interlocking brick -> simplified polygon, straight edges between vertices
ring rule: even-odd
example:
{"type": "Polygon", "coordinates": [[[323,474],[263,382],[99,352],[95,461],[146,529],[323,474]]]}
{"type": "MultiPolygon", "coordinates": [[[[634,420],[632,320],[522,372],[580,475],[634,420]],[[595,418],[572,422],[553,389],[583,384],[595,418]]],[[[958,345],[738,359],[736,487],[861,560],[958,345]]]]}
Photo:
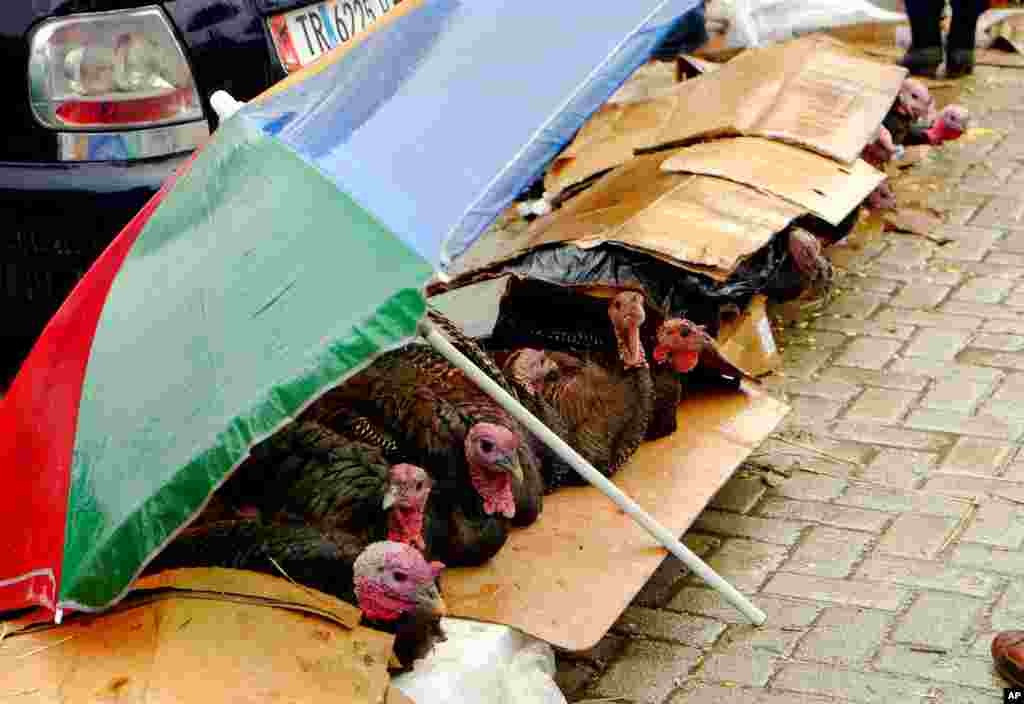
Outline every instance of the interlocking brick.
{"type": "Polygon", "coordinates": [[[911,324],[902,324],[903,321],[884,321],[847,319],[828,316],[823,316],[813,320],[810,330],[815,330],[841,332],[850,336],[859,335],[881,338],[904,340],[910,338],[916,328],[911,324]]]}
{"type": "Polygon", "coordinates": [[[903,354],[908,357],[923,357],[942,360],[953,360],[956,356],[969,342],[971,338],[971,332],[959,330],[944,330],[928,328],[919,331],[906,347],[903,354]]]}
{"type": "Polygon", "coordinates": [[[836,503],[871,509],[896,513],[917,513],[931,515],[961,517],[968,505],[964,501],[946,496],[918,491],[909,491],[873,486],[855,486],[850,487],[844,495],[835,501],[836,503]]]}
{"type": "Polygon", "coordinates": [[[899,702],[919,702],[921,698],[930,693],[931,684],[927,682],[873,672],[864,672],[812,664],[794,663],[783,667],[773,681],[773,688],[777,690],[791,690],[834,697],[843,701],[851,700],[864,704],[895,704],[899,702]]]}
{"type": "Polygon", "coordinates": [[[890,305],[903,308],[932,308],[944,300],[950,293],[951,287],[932,284],[916,283],[911,283],[904,286],[896,296],[890,301],[890,305]]]}
{"type": "MultiPolygon", "coordinates": [[[[833,699],[814,695],[791,692],[766,692],[761,698],[757,700],[757,704],[835,704],[833,699]]],[[[723,703],[727,700],[721,700],[723,703]]]]}
{"type": "Polygon", "coordinates": [[[951,264],[946,264],[944,268],[938,268],[934,266],[926,266],[909,267],[891,264],[887,258],[883,257],[860,269],[861,273],[869,276],[908,283],[919,282],[955,286],[963,279],[959,271],[954,269],[951,264]]]}
{"type": "Polygon", "coordinates": [[[790,478],[774,489],[773,495],[778,497],[822,501],[827,501],[840,496],[848,484],[844,481],[833,477],[823,476],[813,473],[797,471],[790,478]]]}
{"type": "Polygon", "coordinates": [[[758,510],[759,515],[769,518],[793,519],[820,524],[832,527],[874,533],[880,533],[892,518],[892,514],[830,504],[774,498],[769,498],[761,504],[758,510]]]}
{"type": "Polygon", "coordinates": [[[761,686],[765,685],[777,667],[780,658],[762,652],[755,651],[738,655],[728,654],[712,654],[707,656],[700,671],[701,677],[706,680],[732,683],[750,686],[761,686]]]}
{"type": "Polygon", "coordinates": [[[1024,320],[1024,310],[1009,307],[1002,304],[992,304],[972,303],[960,301],[947,301],[939,306],[940,313],[952,317],[970,317],[990,319],[1018,320],[1024,320]]]}
{"type": "Polygon", "coordinates": [[[674,612],[629,606],[613,626],[613,631],[626,636],[639,634],[650,638],[699,647],[712,645],[726,628],[725,624],[708,618],[690,615],[684,616],[674,612]]]}
{"type": "Polygon", "coordinates": [[[960,356],[960,361],[966,364],[973,364],[1015,370],[1024,370],[1024,354],[993,351],[989,350],[968,348],[960,356]]]}
{"type": "Polygon", "coordinates": [[[773,594],[814,601],[829,602],[844,605],[859,606],[890,611],[897,611],[910,594],[908,590],[890,585],[872,583],[853,580],[832,579],[801,574],[779,573],[772,577],[763,589],[765,594],[773,594]]]}
{"type": "Polygon", "coordinates": [[[997,277],[975,277],[968,280],[952,293],[951,298],[959,301],[995,304],[1003,300],[1009,293],[1014,284],[1011,280],[997,277]]]}
{"type": "Polygon", "coordinates": [[[881,295],[886,295],[894,293],[899,286],[898,282],[889,279],[885,279],[867,276],[859,272],[852,272],[855,277],[856,285],[860,290],[881,295]]]}
{"type": "Polygon", "coordinates": [[[993,382],[954,377],[938,380],[926,394],[920,405],[924,408],[966,414],[973,412],[977,405],[991,390],[993,382]]]}
{"type": "Polygon", "coordinates": [[[886,646],[881,650],[878,660],[878,666],[880,670],[903,674],[983,689],[1001,690],[1004,686],[988,661],[962,657],[953,657],[937,653],[915,651],[903,646],[886,646]]]}
{"type": "Polygon", "coordinates": [[[915,375],[884,372],[850,367],[831,366],[820,371],[820,379],[824,381],[832,381],[909,391],[918,391],[924,388],[928,383],[928,377],[915,375]]]}
{"type": "Polygon", "coordinates": [[[954,472],[950,473],[939,471],[929,477],[923,488],[927,491],[965,497],[984,497],[988,495],[997,496],[1007,492],[1021,489],[1021,485],[1008,482],[1001,477],[991,477],[978,474],[969,474],[961,472],[954,472]]]}
{"type": "Polygon", "coordinates": [[[844,404],[841,402],[802,396],[794,396],[789,399],[790,412],[784,420],[784,427],[796,427],[813,426],[834,418],[840,413],[844,404]]]}
{"type": "Polygon", "coordinates": [[[886,448],[881,450],[875,458],[860,475],[862,479],[895,487],[913,488],[925,478],[937,462],[937,455],[933,453],[924,453],[910,450],[886,448]]]}
{"type": "Polygon", "coordinates": [[[1024,516],[1018,506],[1012,506],[1000,503],[986,503],[977,510],[971,523],[961,536],[961,540],[965,542],[975,542],[1012,549],[1019,549],[1024,541],[1024,516]]]}
{"type": "MultiPolygon", "coordinates": [[[[786,549],[780,546],[740,539],[729,539],[706,560],[708,565],[740,591],[754,592],[782,562],[786,556],[786,549]]],[[[698,576],[692,576],[689,581],[696,584],[704,583],[698,576]]]]}
{"type": "Polygon", "coordinates": [[[715,652],[730,654],[739,654],[754,651],[758,651],[781,657],[786,657],[790,655],[804,631],[796,628],[782,629],[765,625],[758,627],[748,624],[739,624],[730,626],[714,645],[715,652]]]}
{"type": "Polygon", "coordinates": [[[792,545],[797,541],[804,524],[799,523],[766,519],[713,510],[704,510],[694,524],[693,529],[701,532],[733,537],[744,537],[782,545],[792,545]]]}
{"type": "Polygon", "coordinates": [[[946,540],[958,523],[956,519],[949,517],[925,515],[904,514],[899,516],[883,535],[877,548],[880,553],[915,558],[933,558],[944,545],[946,540]]]}
{"type": "Polygon", "coordinates": [[[836,363],[840,365],[870,369],[881,369],[893,358],[903,345],[902,341],[879,338],[859,337],[852,340],[836,359],[836,363]]]}
{"type": "Polygon", "coordinates": [[[811,378],[820,368],[827,364],[832,354],[832,350],[826,349],[813,349],[809,347],[798,347],[787,350],[785,367],[783,372],[786,377],[805,379],[811,378]]]}
{"type": "Polygon", "coordinates": [[[813,629],[801,643],[795,655],[801,659],[824,662],[834,665],[851,665],[867,662],[880,648],[886,632],[892,622],[893,616],[888,613],[861,608],[831,607],[825,610],[813,629]]]}
{"type": "Polygon", "coordinates": [[[948,472],[962,471],[985,474],[995,474],[1003,465],[1009,457],[1012,451],[1012,447],[1004,443],[988,439],[972,437],[960,437],[943,461],[941,469],[948,472]]]}
{"type": "Polygon", "coordinates": [[[573,702],[584,697],[585,691],[597,677],[598,669],[588,664],[577,661],[562,659],[558,659],[556,663],[556,670],[553,680],[568,702],[573,702]]]}
{"type": "Polygon", "coordinates": [[[981,261],[1003,236],[1003,231],[998,228],[946,225],[936,228],[933,233],[935,236],[948,238],[954,240],[951,244],[935,249],[935,255],[936,259],[942,259],[962,261],[981,261]]]}
{"type": "MultiPolygon", "coordinates": [[[[971,348],[987,349],[1006,352],[1017,352],[1024,351],[1024,335],[1010,334],[977,333],[971,342],[971,348]]],[[[1003,322],[1001,321],[987,321],[983,329],[987,327],[990,322],[1003,322]]]]}
{"type": "Polygon", "coordinates": [[[1005,592],[997,602],[995,607],[992,611],[990,622],[991,627],[998,631],[1012,629],[1019,629],[1024,620],[1024,580],[1011,580],[1005,592]]]}
{"type": "Polygon", "coordinates": [[[985,605],[984,601],[964,596],[935,592],[925,592],[918,597],[901,623],[894,632],[892,637],[895,642],[951,649],[980,615],[985,605]]]}
{"type": "Polygon", "coordinates": [[[690,670],[700,662],[701,652],[695,648],[648,641],[631,641],[622,656],[603,674],[592,689],[597,697],[622,697],[633,701],[661,703],[678,686],[675,682],[687,676],[690,670]]]}
{"type": "Polygon", "coordinates": [[[887,371],[891,372],[927,376],[936,379],[968,379],[980,382],[993,382],[1001,378],[1005,374],[1000,370],[988,367],[923,358],[904,358],[894,361],[887,371]]]}
{"type": "Polygon", "coordinates": [[[815,575],[824,577],[841,578],[847,576],[855,563],[859,560],[872,539],[873,535],[819,526],[810,529],[807,535],[782,567],[783,571],[815,575]]]}
{"type": "Polygon", "coordinates": [[[991,416],[967,416],[955,413],[925,409],[911,412],[904,422],[905,426],[914,430],[931,431],[977,436],[1012,441],[1018,439],[1024,431],[1024,421],[1013,419],[1004,419],[991,416]]]}
{"type": "Polygon", "coordinates": [[[877,554],[870,557],[857,569],[855,577],[862,580],[896,584],[912,588],[958,593],[976,597],[986,597],[994,591],[997,581],[991,576],[979,574],[973,569],[969,570],[953,568],[941,561],[928,561],[914,560],[877,554]]]}
{"type": "MultiPolygon", "coordinates": [[[[689,571],[684,564],[673,555],[668,554],[634,599],[634,605],[652,608],[662,608],[679,591],[689,571]]],[[[721,539],[695,533],[688,533],[683,538],[684,544],[698,556],[703,557],[721,545],[721,539]]]]}
{"type": "Polygon", "coordinates": [[[869,318],[876,309],[887,301],[889,297],[865,292],[844,292],[828,307],[828,313],[846,318],[863,319],[869,318]]]}
{"type": "MultiPolygon", "coordinates": [[[[747,619],[741,614],[717,592],[709,588],[701,587],[688,587],[681,591],[667,608],[677,611],[702,615],[731,624],[748,624],[747,619]]],[[[804,628],[809,626],[820,613],[821,606],[759,594],[751,600],[768,616],[768,623],[777,628],[804,628]]]]}
{"type": "Polygon", "coordinates": [[[951,557],[951,561],[956,564],[965,566],[975,570],[982,570],[1019,577],[1024,575],[1024,553],[1013,550],[1000,549],[993,546],[962,542],[954,548],[951,557]]]}
{"type": "Polygon", "coordinates": [[[847,418],[863,421],[872,421],[882,423],[893,423],[898,422],[917,399],[918,394],[913,392],[902,392],[889,389],[867,388],[845,413],[847,418]]]}
{"type": "Polygon", "coordinates": [[[993,198],[984,206],[978,212],[972,220],[970,224],[985,227],[1021,227],[1021,219],[1024,215],[1024,199],[1010,197],[1004,194],[993,198]]]}
{"type": "MultiPolygon", "coordinates": [[[[977,315],[965,314],[957,315],[931,312],[902,308],[884,308],[877,313],[874,320],[877,324],[911,325],[915,326],[940,328],[950,330],[975,330],[981,326],[984,317],[977,315]]],[[[942,306],[950,305],[947,303],[942,306]]]]}
{"type": "Polygon", "coordinates": [[[862,391],[860,386],[840,380],[826,379],[819,379],[813,380],[797,380],[785,383],[782,388],[784,392],[805,396],[820,398],[841,403],[845,403],[862,391]]]}
{"type": "Polygon", "coordinates": [[[933,254],[933,246],[929,243],[918,238],[903,237],[896,235],[889,238],[890,245],[885,251],[884,259],[889,265],[909,267],[924,265],[933,254]]]}
{"type": "MultiPolygon", "coordinates": [[[[981,328],[985,333],[1002,334],[1011,335],[1015,337],[1024,335],[1024,320],[1013,320],[993,319],[985,321],[981,328]]],[[[976,347],[985,348],[988,346],[976,342],[976,347]]],[[[997,347],[988,347],[991,349],[1000,349],[997,347]]],[[[976,340],[981,339],[980,334],[976,340]]],[[[1015,350],[1004,350],[1007,351],[1017,351],[1015,350]]]]}
{"type": "Polygon", "coordinates": [[[732,477],[716,494],[709,503],[713,508],[740,513],[748,513],[767,491],[767,487],[759,477],[739,474],[732,477]]]}
{"type": "Polygon", "coordinates": [[[733,683],[727,686],[701,681],[692,681],[685,684],[683,688],[675,692],[669,699],[667,704],[719,704],[726,701],[736,704],[758,704],[758,694],[760,690],[750,690],[738,689],[733,683]]]}
{"type": "Polygon", "coordinates": [[[1000,417],[1007,418],[1024,417],[1024,373],[1012,372],[1005,376],[990,400],[983,407],[983,412],[1000,417]]]}
{"type": "Polygon", "coordinates": [[[834,436],[882,446],[888,446],[927,451],[933,451],[942,449],[952,443],[948,437],[934,433],[880,426],[870,423],[847,420],[835,424],[831,431],[834,436]]]}

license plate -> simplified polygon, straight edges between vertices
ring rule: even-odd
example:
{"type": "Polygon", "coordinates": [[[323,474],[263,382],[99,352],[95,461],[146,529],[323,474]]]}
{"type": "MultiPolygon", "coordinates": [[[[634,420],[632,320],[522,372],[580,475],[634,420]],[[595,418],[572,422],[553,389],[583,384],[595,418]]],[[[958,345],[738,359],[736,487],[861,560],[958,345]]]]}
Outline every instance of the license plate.
{"type": "Polygon", "coordinates": [[[354,36],[370,27],[402,0],[324,0],[317,3],[272,17],[270,21],[270,28],[279,58],[288,72],[293,72],[315,61],[328,51],[348,41],[354,36]]]}

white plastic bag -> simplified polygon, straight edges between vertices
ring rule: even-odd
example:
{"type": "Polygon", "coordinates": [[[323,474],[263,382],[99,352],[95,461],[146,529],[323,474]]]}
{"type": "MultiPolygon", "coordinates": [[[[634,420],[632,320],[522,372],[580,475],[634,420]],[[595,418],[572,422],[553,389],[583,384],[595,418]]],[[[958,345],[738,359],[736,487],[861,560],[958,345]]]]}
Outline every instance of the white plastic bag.
{"type": "Polygon", "coordinates": [[[459,619],[444,618],[442,622],[448,640],[438,644],[431,655],[417,662],[412,671],[394,678],[391,683],[418,704],[566,704],[566,700],[554,682],[555,663],[554,652],[548,644],[508,627],[459,619]]]}
{"type": "Polygon", "coordinates": [[[895,23],[907,21],[905,15],[882,9],[865,0],[714,0],[708,9],[708,16],[727,20],[729,29],[725,41],[728,48],[757,47],[785,40],[808,33],[846,25],[871,22],[890,22],[895,23]]]}

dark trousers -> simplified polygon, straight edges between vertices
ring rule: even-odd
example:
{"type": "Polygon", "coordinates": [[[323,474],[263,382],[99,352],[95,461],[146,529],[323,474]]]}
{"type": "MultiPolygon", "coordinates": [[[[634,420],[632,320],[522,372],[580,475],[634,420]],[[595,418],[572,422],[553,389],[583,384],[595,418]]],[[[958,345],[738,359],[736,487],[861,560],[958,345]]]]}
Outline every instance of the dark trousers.
{"type": "MultiPolygon", "coordinates": [[[[910,20],[913,48],[941,47],[942,42],[940,20],[946,0],[905,0],[906,9],[910,20]]],[[[951,26],[947,41],[949,49],[973,49],[975,45],[975,35],[978,18],[989,7],[989,0],[950,0],[953,11],[951,26]]]]}

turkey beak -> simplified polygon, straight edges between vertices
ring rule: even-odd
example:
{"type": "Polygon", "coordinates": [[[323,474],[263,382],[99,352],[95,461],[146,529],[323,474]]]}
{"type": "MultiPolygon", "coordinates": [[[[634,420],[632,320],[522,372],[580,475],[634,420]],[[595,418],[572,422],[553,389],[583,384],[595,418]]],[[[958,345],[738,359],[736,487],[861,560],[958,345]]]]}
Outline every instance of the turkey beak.
{"type": "Polygon", "coordinates": [[[430,583],[422,588],[418,595],[418,599],[421,605],[427,609],[432,616],[443,617],[448,615],[448,610],[446,605],[439,592],[438,588],[434,583],[430,583]]]}
{"type": "Polygon", "coordinates": [[[397,502],[398,496],[398,492],[396,487],[392,485],[388,489],[383,498],[382,505],[382,510],[389,510],[397,502]]]}
{"type": "Polygon", "coordinates": [[[517,457],[513,454],[509,454],[497,459],[495,463],[501,470],[508,472],[519,482],[524,482],[524,477],[523,472],[517,457]]]}

